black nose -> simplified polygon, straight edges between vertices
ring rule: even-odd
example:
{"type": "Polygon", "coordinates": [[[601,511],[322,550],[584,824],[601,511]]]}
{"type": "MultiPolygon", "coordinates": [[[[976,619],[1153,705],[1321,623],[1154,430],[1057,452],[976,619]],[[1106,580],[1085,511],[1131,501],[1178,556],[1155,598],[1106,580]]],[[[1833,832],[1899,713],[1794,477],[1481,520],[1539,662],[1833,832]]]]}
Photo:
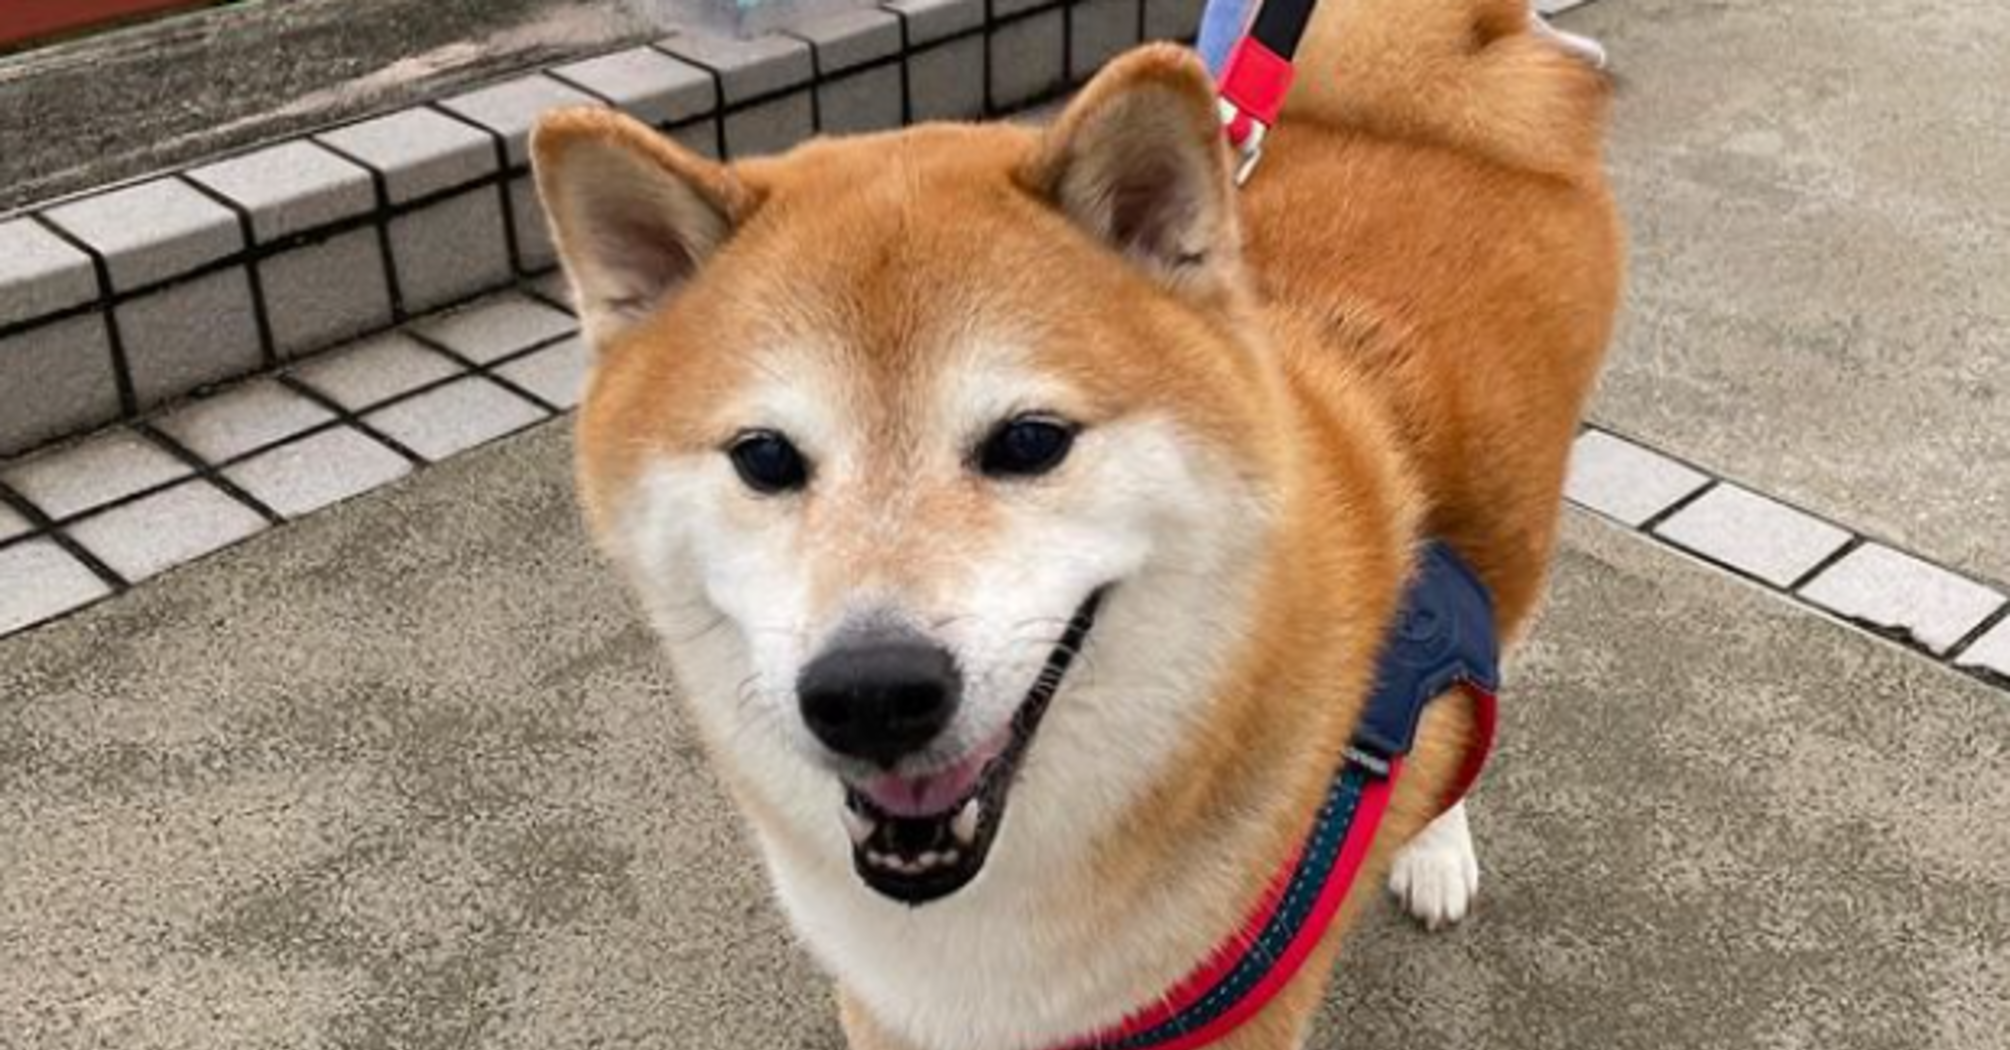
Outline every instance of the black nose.
{"type": "Polygon", "coordinates": [[[798,680],[799,702],[804,720],[816,737],[835,752],[888,767],[928,745],[950,722],[960,701],[962,678],[952,655],[940,646],[911,636],[878,635],[840,641],[805,666],[798,680]]]}

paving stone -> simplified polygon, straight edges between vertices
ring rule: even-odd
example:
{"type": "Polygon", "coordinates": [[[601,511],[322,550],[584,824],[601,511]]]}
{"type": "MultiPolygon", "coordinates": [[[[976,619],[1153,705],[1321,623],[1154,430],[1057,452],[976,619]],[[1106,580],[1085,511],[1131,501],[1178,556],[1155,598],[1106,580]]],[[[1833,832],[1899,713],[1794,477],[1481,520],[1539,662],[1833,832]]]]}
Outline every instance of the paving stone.
{"type": "Polygon", "coordinates": [[[884,65],[823,82],[818,86],[821,133],[829,135],[858,134],[897,128],[903,124],[902,73],[897,65],[884,65]]]}
{"type": "Polygon", "coordinates": [[[128,370],[139,405],[145,409],[201,387],[256,372],[265,363],[248,276],[243,267],[235,267],[121,303],[116,309],[128,370]]]}
{"type": "Polygon", "coordinates": [[[1069,69],[1070,78],[1078,82],[1084,82],[1112,58],[1139,43],[1139,0],[1086,0],[1073,8],[1071,15],[1069,69]]]}
{"type": "Polygon", "coordinates": [[[1536,8],[1545,15],[1553,15],[1562,13],[1583,5],[1590,0],[1536,0],[1536,8]]]}
{"type": "Polygon", "coordinates": [[[910,55],[908,62],[908,85],[911,119],[916,122],[977,120],[985,115],[986,92],[984,60],[985,40],[979,36],[971,36],[928,48],[910,55]]]}
{"type": "Polygon", "coordinates": [[[856,8],[805,22],[790,29],[790,34],[811,43],[816,71],[823,77],[897,55],[902,47],[900,21],[894,14],[872,8],[856,8]]]}
{"type": "Polygon", "coordinates": [[[696,33],[681,33],[658,42],[656,46],[667,53],[717,74],[724,104],[729,106],[785,90],[812,80],[813,68],[810,47],[801,41],[777,35],[768,35],[739,40],[696,33]]]}
{"type": "Polygon", "coordinates": [[[1928,649],[1942,656],[2005,604],[2005,597],[1989,588],[1907,554],[1876,544],[1865,544],[1826,569],[1799,591],[1803,598],[1846,617],[1885,628],[1904,631],[1928,649]]]}
{"type": "Polygon", "coordinates": [[[516,234],[518,270],[527,273],[540,273],[556,265],[558,260],[548,221],[533,178],[527,176],[512,180],[509,190],[513,221],[516,234]]]}
{"type": "Polygon", "coordinates": [[[575,408],[583,396],[585,382],[591,366],[591,354],[581,337],[573,337],[554,346],[511,362],[496,369],[497,374],[551,404],[563,409],[575,408]]]}
{"type": "Polygon", "coordinates": [[[1198,35],[1207,0],[1143,0],[1145,7],[1145,35],[1148,40],[1193,41],[1198,35]]]}
{"type": "Polygon", "coordinates": [[[9,584],[0,588],[0,635],[9,634],[48,620],[111,594],[111,587],[53,540],[44,537],[0,549],[0,578],[9,584]]]}
{"type": "Polygon", "coordinates": [[[98,506],[173,482],[192,473],[186,464],[145,437],[130,430],[121,429],[97,435],[73,446],[38,456],[11,467],[0,479],[53,520],[61,521],[98,506]]]}
{"type": "Polygon", "coordinates": [[[477,364],[486,364],[576,331],[577,323],[570,315],[519,293],[512,292],[414,325],[411,331],[421,338],[444,347],[477,364]]]}
{"type": "Polygon", "coordinates": [[[284,517],[295,518],[385,485],[412,472],[411,461],[361,432],[346,426],[324,430],[242,461],[223,472],[229,480],[284,517]]]}
{"type": "Polygon", "coordinates": [[[888,0],[880,5],[886,10],[897,13],[905,19],[909,45],[914,46],[930,43],[955,35],[972,32],[982,27],[985,17],[986,0],[888,0]]]}
{"type": "Polygon", "coordinates": [[[12,507],[4,503],[0,503],[0,544],[33,531],[34,525],[30,520],[12,507]]]}
{"type": "Polygon", "coordinates": [[[1065,86],[1067,76],[1064,19],[1061,10],[1054,10],[998,27],[990,36],[990,105],[997,109],[1010,109],[1051,94],[1065,86]]]}
{"type": "Polygon", "coordinates": [[[99,290],[93,262],[85,253],[30,219],[0,223],[0,326],[10,325],[88,303],[98,298],[99,290]]]}
{"type": "Polygon", "coordinates": [[[497,159],[492,138],[480,130],[437,111],[420,106],[318,135],[317,140],[381,173],[390,203],[400,204],[476,181],[496,173],[497,159]]]}
{"type": "Polygon", "coordinates": [[[419,313],[456,302],[510,283],[513,273],[499,194],[494,189],[483,187],[395,218],[390,225],[390,237],[402,301],[407,312],[419,313]]]}
{"type": "Polygon", "coordinates": [[[1001,19],[1028,11],[1047,7],[1056,6],[1057,0],[991,0],[991,9],[993,17],[1001,19]]]}
{"type": "Polygon", "coordinates": [[[1629,526],[1637,527],[1706,485],[1710,479],[1702,473],[1638,445],[1600,431],[1587,431],[1578,438],[1573,447],[1565,495],[1572,501],[1629,526]]]}
{"type": "Polygon", "coordinates": [[[577,313],[572,303],[572,290],[569,280],[563,272],[556,272],[527,282],[527,287],[548,304],[571,313],[577,313]]]}
{"type": "Polygon", "coordinates": [[[365,415],[364,421],[427,460],[435,462],[529,426],[545,418],[545,413],[532,403],[483,378],[472,376],[365,415]]]}
{"type": "Polygon", "coordinates": [[[298,357],[388,327],[393,321],[392,303],[378,230],[367,226],[266,258],[257,265],[276,354],[287,358],[298,357]]]}
{"type": "Polygon", "coordinates": [[[727,156],[734,160],[783,152],[815,134],[815,116],[811,94],[805,90],[729,114],[724,118],[727,156]]]}
{"type": "Polygon", "coordinates": [[[551,74],[606,99],[616,107],[652,125],[663,126],[686,121],[713,111],[718,106],[717,87],[711,73],[646,46],[554,68],[551,74]]]}
{"type": "Polygon", "coordinates": [[[70,536],[128,582],[137,582],[237,543],[268,528],[267,519],[211,483],[199,479],[187,482],[82,520],[69,528],[70,536]]]}
{"type": "Polygon", "coordinates": [[[156,423],[156,428],[210,464],[219,464],[293,436],[334,419],[334,413],[270,378],[248,383],[180,408],[156,423]]]}
{"type": "Polygon", "coordinates": [[[707,158],[715,160],[719,159],[719,123],[716,117],[677,126],[670,131],[671,137],[687,149],[707,158]]]}
{"type": "Polygon", "coordinates": [[[103,316],[91,314],[40,326],[0,339],[0,457],[19,453],[61,436],[82,431],[117,418],[122,413],[116,371],[103,316]]]}
{"type": "Polygon", "coordinates": [[[1986,633],[1957,656],[1956,662],[1958,666],[1982,670],[2005,679],[2010,679],[2010,620],[2005,620],[1986,633]]]}
{"type": "Polygon", "coordinates": [[[301,138],[189,171],[187,177],[242,206],[251,214],[254,239],[269,244],[300,232],[369,214],[377,203],[370,172],[310,141],[301,138]]]}
{"type": "Polygon", "coordinates": [[[1656,533],[1681,546],[1780,587],[1787,587],[1825,559],[1840,550],[1851,537],[1843,530],[1778,502],[1729,484],[1719,484],[1656,528],[1656,533]]]}
{"type": "Polygon", "coordinates": [[[169,177],[86,198],[45,211],[43,217],[104,255],[113,290],[123,292],[183,274],[238,252],[245,247],[238,218],[231,210],[177,179],[169,177]]]}
{"type": "Polygon", "coordinates": [[[361,412],[416,389],[448,379],[462,371],[460,364],[402,333],[388,333],[350,347],[340,349],[297,367],[292,373],[293,377],[351,412],[361,412]]]}
{"type": "Polygon", "coordinates": [[[528,136],[540,115],[554,109],[582,106],[599,108],[605,105],[602,100],[556,79],[539,74],[516,79],[445,100],[439,106],[503,136],[509,164],[514,167],[528,164],[528,136]]]}

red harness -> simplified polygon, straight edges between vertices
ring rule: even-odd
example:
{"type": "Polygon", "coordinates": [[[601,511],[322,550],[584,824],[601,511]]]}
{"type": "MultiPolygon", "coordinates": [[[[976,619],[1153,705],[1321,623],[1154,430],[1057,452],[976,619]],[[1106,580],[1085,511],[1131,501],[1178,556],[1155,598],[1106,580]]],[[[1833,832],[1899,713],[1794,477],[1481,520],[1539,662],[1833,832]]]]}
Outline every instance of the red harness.
{"type": "Polygon", "coordinates": [[[1482,770],[1493,743],[1497,719],[1498,649],[1491,596],[1469,567],[1446,546],[1434,543],[1425,551],[1378,664],[1378,681],[1338,773],[1304,843],[1269,887],[1246,924],[1158,1003],[1104,1032],[1066,1045],[1065,1050],[1194,1050],[1221,1039],[1258,1014],[1290,983],[1325,936],[1368,856],[1426,705],[1453,688],[1462,688],[1476,702],[1478,742],[1445,801],[1446,808],[1463,798],[1482,770]]]}

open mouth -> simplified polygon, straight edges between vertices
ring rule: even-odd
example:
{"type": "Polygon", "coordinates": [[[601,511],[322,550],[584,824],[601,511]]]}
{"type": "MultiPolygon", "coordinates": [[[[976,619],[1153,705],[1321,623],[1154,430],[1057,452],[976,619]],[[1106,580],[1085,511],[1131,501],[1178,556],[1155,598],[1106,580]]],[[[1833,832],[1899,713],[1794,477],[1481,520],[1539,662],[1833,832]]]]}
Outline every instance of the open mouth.
{"type": "Polygon", "coordinates": [[[848,783],[843,818],[853,844],[854,867],[864,882],[877,893],[915,907],[956,893],[975,878],[982,869],[1000,829],[1008,795],[1050,703],[1091,629],[1104,592],[1098,589],[1079,607],[1005,731],[951,767],[920,777],[885,775],[860,783],[848,783]]]}

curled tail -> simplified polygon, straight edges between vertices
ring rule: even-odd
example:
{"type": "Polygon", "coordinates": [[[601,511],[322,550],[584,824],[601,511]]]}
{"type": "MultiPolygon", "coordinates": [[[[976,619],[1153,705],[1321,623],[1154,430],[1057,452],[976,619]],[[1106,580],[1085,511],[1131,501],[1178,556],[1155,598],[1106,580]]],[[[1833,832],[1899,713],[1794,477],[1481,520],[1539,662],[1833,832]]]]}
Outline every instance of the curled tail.
{"type": "MultiPolygon", "coordinates": [[[[1534,30],[1528,0],[1325,0],[1318,8],[1297,55],[1298,74],[1285,110],[1285,122],[1308,121],[1385,136],[1433,142],[1482,155],[1504,165],[1575,180],[1596,175],[1600,168],[1609,90],[1607,77],[1534,30]]],[[[1216,0],[1215,7],[1250,8],[1254,0],[1216,0]]]]}

